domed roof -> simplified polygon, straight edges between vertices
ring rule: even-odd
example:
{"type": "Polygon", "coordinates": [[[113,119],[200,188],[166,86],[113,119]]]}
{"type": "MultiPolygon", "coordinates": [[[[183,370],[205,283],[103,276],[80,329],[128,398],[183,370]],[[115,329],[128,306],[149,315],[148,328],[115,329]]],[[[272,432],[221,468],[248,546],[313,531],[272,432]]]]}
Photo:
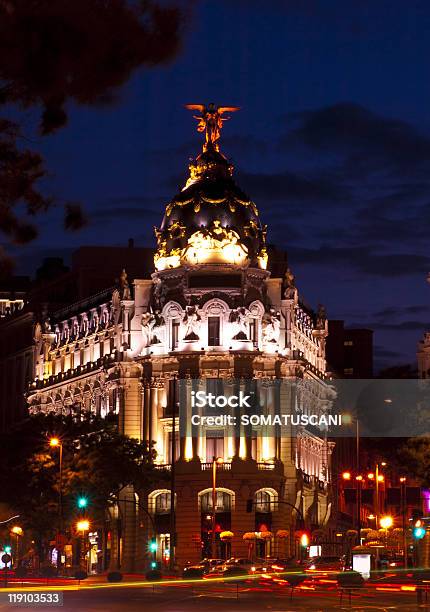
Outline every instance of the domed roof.
{"type": "Polygon", "coordinates": [[[232,177],[233,167],[219,150],[216,143],[206,142],[203,151],[189,166],[190,174],[185,186],[167,205],[161,226],[156,231],[158,246],[155,262],[157,269],[173,268],[182,264],[227,263],[265,268],[267,261],[265,242],[266,227],[261,224],[257,208],[250,198],[237,186],[232,177]]]}

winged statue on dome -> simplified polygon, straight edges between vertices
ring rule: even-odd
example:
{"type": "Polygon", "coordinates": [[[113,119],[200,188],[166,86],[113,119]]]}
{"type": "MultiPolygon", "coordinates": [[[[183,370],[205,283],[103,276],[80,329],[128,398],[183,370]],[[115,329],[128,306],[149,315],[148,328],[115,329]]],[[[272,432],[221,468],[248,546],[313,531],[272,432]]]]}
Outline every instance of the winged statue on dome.
{"type": "Polygon", "coordinates": [[[197,130],[200,132],[206,131],[205,150],[210,146],[213,146],[216,150],[220,149],[217,143],[220,137],[220,130],[222,129],[224,121],[231,119],[228,116],[224,117],[222,115],[227,112],[234,112],[240,109],[239,107],[229,106],[217,106],[213,103],[211,103],[207,106],[200,104],[186,104],[185,108],[195,111],[199,111],[201,115],[192,115],[198,121],[197,130]]]}

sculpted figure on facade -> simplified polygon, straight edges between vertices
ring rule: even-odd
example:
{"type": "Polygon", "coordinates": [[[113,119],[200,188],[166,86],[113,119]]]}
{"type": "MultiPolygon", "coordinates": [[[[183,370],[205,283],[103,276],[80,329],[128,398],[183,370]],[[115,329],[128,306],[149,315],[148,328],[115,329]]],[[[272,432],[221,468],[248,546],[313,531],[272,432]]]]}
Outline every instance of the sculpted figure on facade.
{"type": "Polygon", "coordinates": [[[279,341],[280,331],[280,313],[275,311],[274,309],[271,309],[270,312],[264,314],[262,321],[262,326],[263,342],[268,343],[276,343],[279,341]]]}
{"type": "Polygon", "coordinates": [[[141,323],[142,334],[143,344],[143,348],[150,346],[152,340],[153,334],[153,329],[155,322],[155,318],[153,314],[149,312],[142,314],[141,323]]]}
{"type": "Polygon", "coordinates": [[[131,298],[131,293],[129,284],[126,271],[123,269],[120,276],[120,284],[121,296],[122,300],[130,300],[131,298]]]}
{"type": "Polygon", "coordinates": [[[290,268],[288,267],[285,273],[283,283],[283,294],[286,299],[293,299],[296,291],[295,282],[295,277],[290,268]]]}
{"type": "Polygon", "coordinates": [[[156,310],[161,310],[164,304],[164,299],[166,295],[167,291],[167,286],[161,280],[158,276],[153,278],[153,299],[156,310]]]}
{"type": "Polygon", "coordinates": [[[156,310],[153,316],[155,321],[152,324],[152,333],[151,344],[158,344],[162,342],[162,332],[161,328],[165,325],[165,321],[159,310],[156,310]]]}
{"type": "Polygon", "coordinates": [[[237,340],[248,340],[247,331],[247,309],[243,307],[239,307],[239,308],[232,310],[230,315],[229,322],[232,323],[233,331],[232,339],[237,340]]]}
{"type": "Polygon", "coordinates": [[[326,319],[327,319],[326,308],[321,304],[319,304],[318,307],[316,319],[316,329],[320,330],[324,330],[325,329],[326,319]]]}
{"type": "Polygon", "coordinates": [[[199,340],[201,336],[199,336],[201,324],[201,317],[198,310],[198,306],[187,306],[185,312],[184,316],[183,321],[186,325],[186,332],[183,340],[199,340]]]}

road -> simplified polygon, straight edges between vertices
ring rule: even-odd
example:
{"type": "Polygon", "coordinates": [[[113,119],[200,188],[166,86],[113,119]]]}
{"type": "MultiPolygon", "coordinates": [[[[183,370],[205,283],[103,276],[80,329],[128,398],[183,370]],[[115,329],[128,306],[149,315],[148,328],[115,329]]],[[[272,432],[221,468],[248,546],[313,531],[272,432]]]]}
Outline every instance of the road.
{"type": "MultiPolygon", "coordinates": [[[[125,585],[112,586],[106,585],[76,587],[72,590],[64,590],[64,605],[57,610],[64,612],[117,612],[131,611],[194,612],[199,612],[202,608],[207,612],[235,611],[258,612],[265,610],[272,612],[286,612],[344,610],[381,612],[401,610],[405,611],[430,610],[430,603],[417,605],[415,592],[385,592],[366,590],[354,596],[350,606],[347,598],[340,604],[339,596],[336,589],[298,589],[290,600],[290,592],[288,588],[265,584],[241,586],[237,597],[237,587],[233,585],[200,583],[195,585],[184,584],[147,586],[125,585]]],[[[0,604],[0,610],[11,610],[16,609],[7,604],[0,604]]],[[[45,611],[57,608],[37,608],[45,611]]]]}

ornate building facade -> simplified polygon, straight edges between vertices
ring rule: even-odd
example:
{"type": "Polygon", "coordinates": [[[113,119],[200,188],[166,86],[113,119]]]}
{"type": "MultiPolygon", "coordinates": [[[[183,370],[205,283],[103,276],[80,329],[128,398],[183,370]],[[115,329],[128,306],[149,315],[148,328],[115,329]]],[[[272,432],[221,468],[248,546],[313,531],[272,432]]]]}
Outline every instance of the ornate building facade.
{"type": "Polygon", "coordinates": [[[261,222],[256,204],[234,183],[232,166],[219,149],[218,139],[225,109],[199,107],[199,129],[207,131],[202,153],[189,165],[189,177],[182,190],[167,205],[160,227],[156,228],[157,246],[151,280],[135,279],[131,287],[124,271],[119,286],[58,312],[48,321],[40,321],[35,328],[36,376],[28,395],[30,411],[93,411],[101,415],[117,413],[121,431],[132,437],[155,442],[157,467],[173,475],[147,491],[123,490],[123,500],[110,516],[110,565],[139,570],[147,563],[147,540],[156,535],[159,561],[167,563],[173,545],[177,565],[205,556],[234,555],[263,554],[293,554],[296,519],[302,515],[309,530],[325,530],[330,517],[330,459],[332,446],[324,432],[292,425],[285,436],[267,435],[262,426],[191,424],[191,392],[201,390],[228,395],[247,391],[258,380],[260,410],[265,414],[275,413],[281,404],[286,411],[328,413],[333,393],[326,376],[325,345],[328,324],[322,307],[315,313],[303,304],[289,268],[284,277],[272,277],[267,267],[266,228],[261,222]],[[301,394],[294,394],[280,382],[302,380],[301,394]],[[224,531],[230,532],[227,545],[220,534],[224,531]],[[172,489],[174,493],[174,513],[171,507],[172,489]]]}

